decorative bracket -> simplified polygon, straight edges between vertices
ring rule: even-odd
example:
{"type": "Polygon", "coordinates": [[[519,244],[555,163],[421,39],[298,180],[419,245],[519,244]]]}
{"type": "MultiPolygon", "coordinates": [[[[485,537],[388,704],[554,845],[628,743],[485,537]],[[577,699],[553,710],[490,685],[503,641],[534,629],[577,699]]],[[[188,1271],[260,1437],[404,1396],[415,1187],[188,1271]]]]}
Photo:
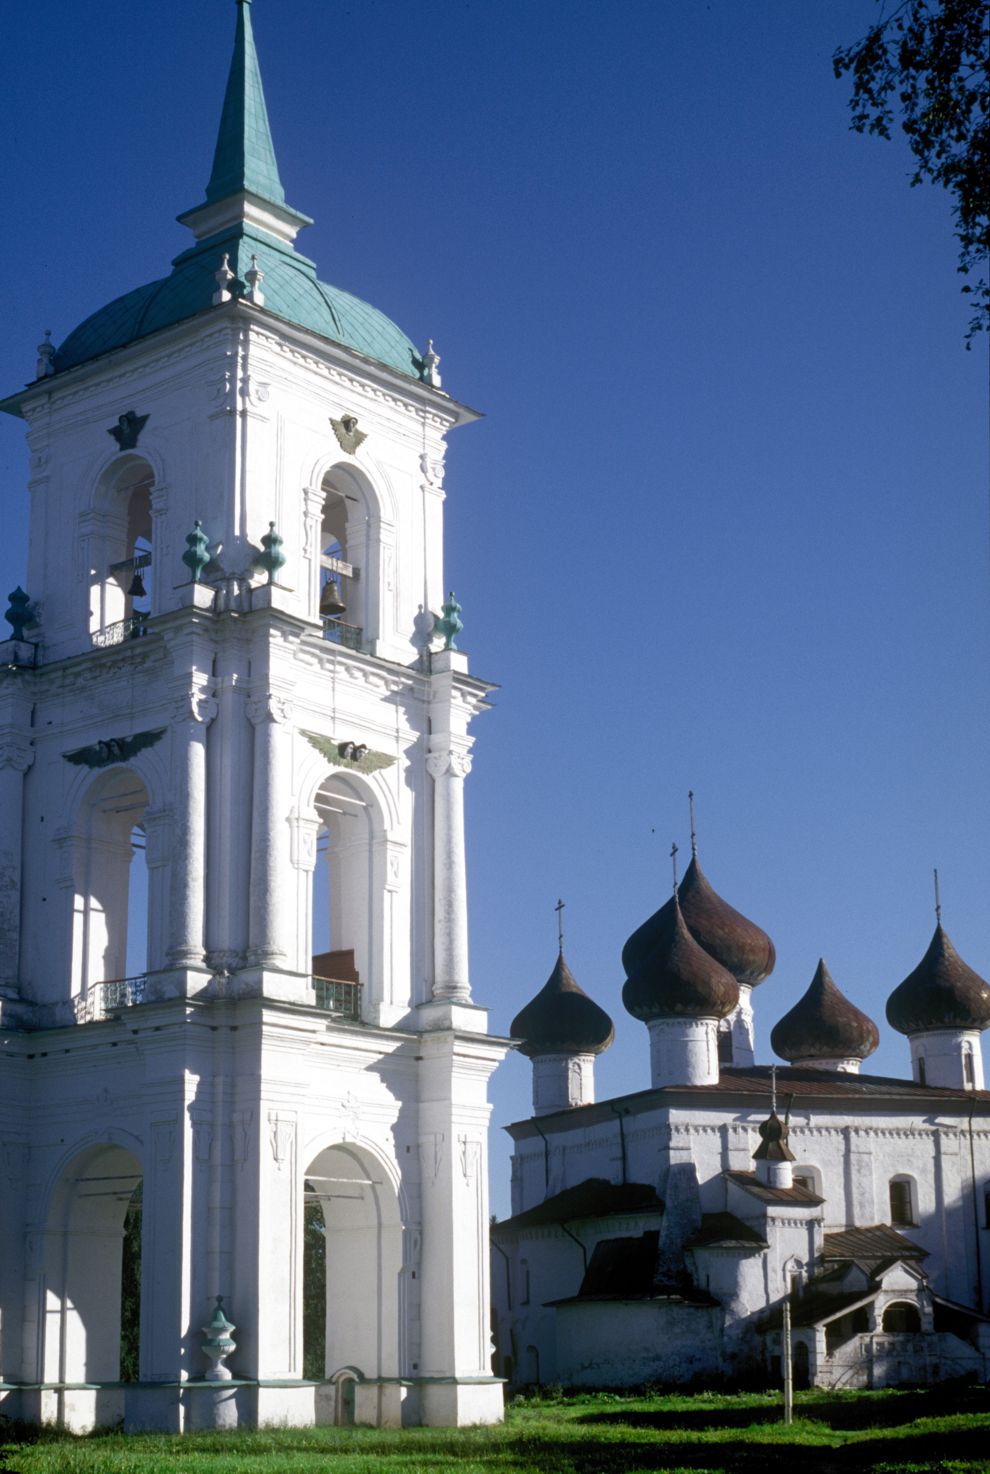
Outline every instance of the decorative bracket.
{"type": "Polygon", "coordinates": [[[148,414],[141,416],[137,415],[133,409],[119,416],[117,425],[108,429],[108,434],[116,440],[119,451],[133,450],[137,445],[140,434],[149,418],[148,414]]]}
{"type": "Polygon", "coordinates": [[[62,754],[65,760],[76,765],[84,765],[94,770],[118,763],[125,763],[142,750],[153,746],[162,738],[166,729],[162,728],[136,733],[130,736],[111,738],[62,754]]]}
{"type": "Polygon", "coordinates": [[[303,735],[309,742],[324,758],[330,765],[369,773],[392,765],[396,761],[395,757],[346,741],[338,742],[336,739],[303,730],[303,735]],[[360,757],[351,755],[361,753],[360,757]]]}
{"type": "Polygon", "coordinates": [[[331,417],[330,422],[341,448],[350,454],[355,454],[360,445],[367,439],[367,434],[358,429],[358,418],[352,414],[343,414],[339,420],[331,417]]]}

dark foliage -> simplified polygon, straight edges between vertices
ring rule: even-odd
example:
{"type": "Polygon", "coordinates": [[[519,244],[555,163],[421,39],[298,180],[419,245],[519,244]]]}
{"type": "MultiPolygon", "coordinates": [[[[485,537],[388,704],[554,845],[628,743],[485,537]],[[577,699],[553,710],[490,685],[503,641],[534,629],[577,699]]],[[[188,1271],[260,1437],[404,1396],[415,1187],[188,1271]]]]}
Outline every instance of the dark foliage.
{"type": "Polygon", "coordinates": [[[306,1201],[304,1212],[303,1294],[303,1375],[305,1379],[322,1380],[325,1375],[326,1312],[326,1229],[321,1203],[317,1200],[306,1201]]]}
{"type": "Polygon", "coordinates": [[[139,1351],[140,1317],[142,1196],[142,1187],[139,1183],[133,1194],[124,1219],[121,1276],[120,1375],[121,1382],[137,1382],[139,1378],[139,1351]]]}
{"type": "Polygon", "coordinates": [[[897,116],[917,162],[911,185],[927,180],[944,186],[952,196],[961,274],[982,273],[961,288],[974,299],[968,338],[990,325],[990,288],[986,273],[990,236],[990,60],[988,56],[987,11],[981,0],[905,0],[879,19],[858,43],[835,51],[832,62],[836,78],[851,74],[854,89],[850,101],[853,130],[889,138],[897,116]]]}

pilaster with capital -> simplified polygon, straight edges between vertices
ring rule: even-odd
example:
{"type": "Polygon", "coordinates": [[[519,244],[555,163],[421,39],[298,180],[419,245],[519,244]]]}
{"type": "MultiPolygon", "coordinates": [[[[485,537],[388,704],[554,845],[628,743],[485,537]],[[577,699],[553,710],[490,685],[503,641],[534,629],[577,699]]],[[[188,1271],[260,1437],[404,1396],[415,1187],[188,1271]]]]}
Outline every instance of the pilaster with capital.
{"type": "Polygon", "coordinates": [[[19,968],[20,899],[21,893],[24,777],[34,760],[34,747],[27,734],[13,727],[0,728],[0,993],[9,996],[17,992],[19,968]]]}
{"type": "Polygon", "coordinates": [[[321,530],[325,492],[319,487],[305,487],[303,494],[302,512],[303,526],[302,549],[306,572],[305,588],[309,589],[307,615],[316,619],[319,601],[320,581],[321,530]]]}
{"type": "Polygon", "coordinates": [[[426,766],[434,782],[434,971],[432,991],[434,998],[470,1000],[466,870],[464,834],[464,780],[472,766],[468,751],[448,746],[429,753],[426,766]]]}
{"type": "Polygon", "coordinates": [[[217,712],[217,703],[204,680],[195,680],[176,690],[172,718],[172,773],[174,808],[170,909],[170,942],[167,952],[168,961],[174,966],[202,966],[204,962],[204,940],[206,857],[206,731],[217,712]]]}
{"type": "Polygon", "coordinates": [[[253,779],[251,825],[250,907],[248,960],[257,966],[286,966],[291,952],[289,929],[294,925],[293,908],[288,902],[289,834],[288,820],[292,707],[289,701],[268,689],[248,700],[246,713],[254,729],[253,779]]]}

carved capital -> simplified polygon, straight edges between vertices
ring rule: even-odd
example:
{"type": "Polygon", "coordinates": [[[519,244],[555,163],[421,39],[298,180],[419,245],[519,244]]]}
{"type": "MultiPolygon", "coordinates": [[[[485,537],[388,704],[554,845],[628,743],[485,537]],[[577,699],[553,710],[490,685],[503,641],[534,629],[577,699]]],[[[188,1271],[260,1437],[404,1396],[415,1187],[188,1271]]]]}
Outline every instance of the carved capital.
{"type": "Polygon", "coordinates": [[[23,774],[30,768],[35,758],[35,752],[29,738],[13,733],[8,733],[0,736],[0,770],[10,768],[23,774]]]}
{"type": "Polygon", "coordinates": [[[463,779],[471,772],[472,760],[470,754],[457,752],[450,750],[429,753],[427,757],[427,768],[433,778],[438,779],[448,773],[452,776],[463,779]]]}
{"type": "Polygon", "coordinates": [[[432,488],[440,488],[443,482],[444,470],[444,462],[442,456],[433,456],[426,452],[420,454],[420,462],[421,472],[427,485],[432,488]]]}
{"type": "Polygon", "coordinates": [[[215,719],[218,709],[218,703],[209,690],[202,687],[191,687],[180,692],[175,696],[172,714],[172,721],[179,724],[191,721],[208,725],[215,719]]]}
{"type": "Polygon", "coordinates": [[[290,722],[292,715],[292,705],[287,699],[272,692],[267,692],[249,699],[246,704],[246,714],[252,725],[257,726],[269,721],[278,724],[290,722]]]}

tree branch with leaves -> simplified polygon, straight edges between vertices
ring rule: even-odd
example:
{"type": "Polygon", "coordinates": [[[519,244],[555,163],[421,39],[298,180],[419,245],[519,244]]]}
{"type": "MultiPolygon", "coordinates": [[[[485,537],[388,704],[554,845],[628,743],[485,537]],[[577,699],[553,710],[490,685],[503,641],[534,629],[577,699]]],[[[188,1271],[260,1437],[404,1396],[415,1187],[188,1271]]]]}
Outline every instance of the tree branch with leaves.
{"type": "Polygon", "coordinates": [[[897,118],[917,161],[911,185],[927,180],[945,187],[953,197],[953,214],[959,247],[959,272],[965,276],[981,273],[961,288],[974,299],[966,347],[975,333],[990,327],[990,286],[987,279],[987,261],[990,250],[990,55],[986,6],[979,0],[905,0],[879,19],[857,44],[834,51],[833,66],[836,79],[850,73],[854,89],[850,101],[853,130],[889,139],[897,118]]]}

